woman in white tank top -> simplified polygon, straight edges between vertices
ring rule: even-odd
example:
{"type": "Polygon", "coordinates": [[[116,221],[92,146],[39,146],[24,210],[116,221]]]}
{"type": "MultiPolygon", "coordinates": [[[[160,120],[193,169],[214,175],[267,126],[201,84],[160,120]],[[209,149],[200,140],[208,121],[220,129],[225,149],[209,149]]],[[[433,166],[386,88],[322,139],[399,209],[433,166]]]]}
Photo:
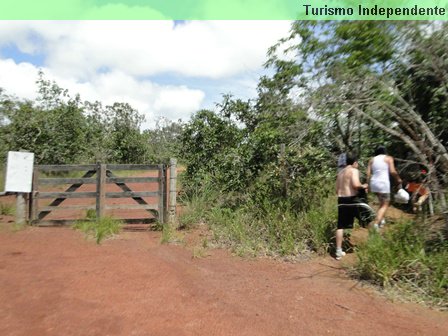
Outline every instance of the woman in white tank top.
{"type": "Polygon", "coordinates": [[[369,162],[367,170],[367,179],[370,186],[370,190],[375,193],[376,193],[380,204],[374,224],[374,229],[379,229],[380,225],[384,225],[384,220],[385,214],[390,203],[390,189],[391,189],[389,176],[393,175],[399,185],[402,181],[397,172],[394,165],[394,159],[390,156],[386,155],[386,150],[384,146],[379,146],[375,151],[375,156],[369,162]]]}
{"type": "Polygon", "coordinates": [[[370,188],[372,192],[385,194],[390,193],[390,184],[389,175],[390,173],[389,168],[389,164],[385,160],[387,155],[381,154],[376,156],[372,159],[371,170],[370,188]]]}

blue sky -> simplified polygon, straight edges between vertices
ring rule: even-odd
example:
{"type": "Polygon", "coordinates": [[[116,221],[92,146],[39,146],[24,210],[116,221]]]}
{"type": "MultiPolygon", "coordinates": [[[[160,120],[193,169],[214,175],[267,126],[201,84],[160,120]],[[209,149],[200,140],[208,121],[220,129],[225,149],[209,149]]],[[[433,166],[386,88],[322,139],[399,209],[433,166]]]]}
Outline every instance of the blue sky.
{"type": "Polygon", "coordinates": [[[33,64],[36,66],[40,67],[44,66],[45,54],[32,54],[21,52],[15,44],[11,43],[1,47],[0,50],[0,57],[3,59],[12,58],[16,63],[20,63],[24,62],[33,64]]]}
{"type": "Polygon", "coordinates": [[[117,102],[128,102],[146,116],[145,129],[154,126],[156,118],[163,117],[173,120],[188,120],[191,114],[202,108],[213,108],[225,93],[231,93],[236,97],[247,99],[255,96],[258,78],[266,72],[263,68],[268,48],[288,34],[290,23],[285,21],[73,21],[0,21],[0,87],[10,94],[23,98],[33,99],[36,95],[37,70],[42,69],[47,79],[54,80],[73,95],[79,93],[84,100],[98,100],[106,104],[117,102]]]}

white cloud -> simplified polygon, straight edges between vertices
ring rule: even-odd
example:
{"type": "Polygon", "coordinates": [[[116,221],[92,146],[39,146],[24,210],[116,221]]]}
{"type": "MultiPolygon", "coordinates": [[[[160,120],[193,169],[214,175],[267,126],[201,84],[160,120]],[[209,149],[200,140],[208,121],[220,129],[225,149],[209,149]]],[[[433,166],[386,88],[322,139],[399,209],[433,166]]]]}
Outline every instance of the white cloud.
{"type": "Polygon", "coordinates": [[[34,66],[28,63],[16,64],[12,59],[2,60],[0,58],[0,88],[5,89],[7,94],[12,94],[20,98],[35,99],[37,95],[35,82],[37,79],[38,73],[38,69],[34,66]]]}
{"type": "Polygon", "coordinates": [[[205,96],[204,92],[200,90],[188,88],[184,86],[159,85],[147,80],[143,80],[139,81],[132,77],[121,72],[114,72],[100,75],[91,82],[77,85],[72,90],[78,92],[88,100],[94,100],[98,97],[102,97],[101,101],[105,104],[112,104],[115,102],[126,102],[144,114],[146,118],[143,128],[147,128],[153,125],[158,117],[162,116],[172,120],[180,119],[187,120],[192,112],[196,111],[200,108],[205,96]]]}
{"type": "Polygon", "coordinates": [[[220,78],[232,76],[242,71],[259,69],[265,60],[266,51],[274,43],[288,32],[290,23],[286,21],[192,21],[175,27],[172,21],[113,21],[43,22],[37,21],[18,23],[0,22],[0,43],[16,43],[23,52],[44,52],[47,56],[46,65],[60,75],[85,79],[95,74],[98,69],[106,67],[111,68],[117,67],[127,73],[138,76],[149,76],[166,72],[173,72],[189,76],[198,76],[212,78],[220,78]]]}
{"type": "MultiPolygon", "coordinates": [[[[42,67],[46,76],[56,81],[61,87],[66,88],[73,94],[80,93],[82,98],[88,100],[99,100],[106,104],[122,100],[129,103],[146,115],[149,124],[153,123],[154,118],[161,115],[173,119],[187,119],[191,113],[203,107],[204,101],[211,101],[204,92],[210,93],[208,88],[190,87],[189,78],[213,80],[217,82],[215,88],[229,87],[237,98],[240,93],[255,93],[256,82],[266,59],[267,49],[281,38],[287,36],[291,22],[283,21],[191,21],[177,26],[171,21],[161,20],[157,21],[0,21],[0,50],[6,46],[14,46],[24,54],[37,55],[43,59],[42,67]],[[161,77],[168,75],[182,79],[182,83],[156,84],[154,76],[161,77]]],[[[33,99],[36,89],[34,83],[37,78],[37,65],[4,59],[0,58],[0,86],[19,96],[33,99]]],[[[215,92],[216,97],[226,92],[215,92]]]]}
{"type": "MultiPolygon", "coordinates": [[[[48,69],[44,68],[45,78],[56,82],[60,86],[68,90],[72,94],[79,93],[83,100],[95,101],[99,100],[105,105],[112,104],[116,102],[127,102],[145,116],[146,120],[142,128],[151,128],[158,117],[162,116],[172,120],[182,119],[187,120],[191,113],[200,109],[205,95],[201,90],[190,89],[184,86],[166,86],[158,85],[146,80],[138,81],[134,78],[121,72],[113,72],[99,75],[89,82],[79,83],[56,76],[48,69]]],[[[28,63],[16,64],[12,59],[0,60],[0,85],[6,92],[22,98],[35,99],[37,95],[35,82],[38,77],[38,68],[28,63]]]]}

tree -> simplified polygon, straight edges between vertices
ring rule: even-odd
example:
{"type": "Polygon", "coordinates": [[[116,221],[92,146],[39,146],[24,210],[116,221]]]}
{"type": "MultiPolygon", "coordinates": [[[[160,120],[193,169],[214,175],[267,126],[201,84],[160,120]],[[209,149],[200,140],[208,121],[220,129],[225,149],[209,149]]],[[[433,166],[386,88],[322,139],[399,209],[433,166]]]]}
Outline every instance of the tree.
{"type": "Polygon", "coordinates": [[[122,103],[116,103],[111,106],[103,107],[100,102],[82,102],[78,94],[73,99],[66,90],[61,88],[54,82],[46,80],[40,71],[37,82],[39,95],[36,101],[24,101],[7,95],[0,89],[0,137],[3,141],[0,150],[3,157],[8,150],[26,150],[34,152],[37,164],[62,164],[88,162],[142,163],[149,158],[147,154],[149,145],[140,129],[143,116],[128,104],[122,103]]]}
{"type": "Polygon", "coordinates": [[[302,98],[311,105],[310,111],[319,118],[327,121],[329,126],[324,132],[333,138],[342,150],[357,148],[362,151],[364,143],[391,141],[391,136],[403,144],[407,152],[399,151],[404,155],[413,154],[413,160],[429,169],[430,173],[429,178],[433,191],[438,193],[442,210],[446,209],[443,187],[446,182],[448,157],[445,145],[445,139],[447,71],[447,24],[421,23],[373,22],[296,22],[293,26],[290,39],[300,36],[302,40],[296,47],[299,51],[303,71],[299,77],[302,98]]]}
{"type": "Polygon", "coordinates": [[[180,146],[180,137],[183,127],[182,121],[178,120],[177,122],[169,120],[163,117],[162,117],[157,120],[155,129],[151,130],[146,130],[143,132],[145,139],[149,146],[147,155],[150,160],[154,162],[167,162],[169,159],[178,155],[180,146]]]}
{"type": "Polygon", "coordinates": [[[39,97],[39,104],[29,101],[22,101],[3,97],[2,104],[4,108],[3,112],[7,121],[2,126],[2,133],[6,134],[5,138],[8,150],[27,150],[35,153],[36,162],[40,164],[59,164],[76,162],[82,159],[87,144],[85,135],[86,125],[82,110],[77,99],[70,99],[55,83],[51,84],[41,78],[37,82],[40,88],[47,87],[45,95],[39,97]]]}
{"type": "Polygon", "coordinates": [[[362,150],[363,138],[362,126],[363,120],[350,110],[346,114],[337,102],[327,100],[332,98],[330,88],[338,88],[340,84],[334,79],[343,74],[350,74],[361,76],[366,73],[373,72],[378,73],[387,68],[394,54],[394,47],[393,31],[400,23],[361,21],[357,22],[349,21],[297,21],[292,25],[291,34],[269,50],[270,60],[269,65],[278,60],[278,49],[283,43],[299,39],[300,43],[289,48],[297,49],[298,59],[290,62],[300,64],[301,71],[297,74],[295,91],[304,104],[311,107],[307,109],[313,118],[322,120],[329,126],[323,131],[336,152],[348,150],[362,150]],[[326,108],[318,108],[322,105],[326,108]]]}
{"type": "Polygon", "coordinates": [[[227,165],[238,164],[238,168],[242,166],[236,150],[241,142],[242,136],[242,132],[230,119],[221,117],[209,110],[202,110],[197,112],[185,126],[181,136],[180,144],[180,153],[181,157],[187,165],[186,174],[186,179],[193,183],[198,183],[209,176],[213,177],[215,186],[218,186],[224,189],[229,189],[233,182],[239,183],[237,169],[230,169],[223,168],[227,165]]]}
{"type": "Polygon", "coordinates": [[[144,117],[140,114],[127,103],[115,103],[111,106],[106,107],[107,112],[106,113],[111,116],[110,127],[110,143],[113,150],[111,159],[115,162],[120,163],[143,163],[147,157],[147,147],[144,136],[140,133],[140,127],[144,117]]]}
{"type": "Polygon", "coordinates": [[[110,135],[111,131],[111,115],[105,110],[100,102],[90,102],[86,101],[84,104],[84,112],[87,124],[86,137],[89,141],[89,145],[86,150],[86,156],[92,162],[109,162],[113,155],[112,139],[110,135]]]}
{"type": "Polygon", "coordinates": [[[417,112],[442,142],[445,147],[448,146],[448,120],[445,113],[448,109],[448,24],[445,23],[424,26],[424,29],[416,29],[407,31],[408,38],[412,43],[407,50],[406,61],[401,67],[397,65],[396,75],[396,82],[406,101],[409,101],[417,112]]]}

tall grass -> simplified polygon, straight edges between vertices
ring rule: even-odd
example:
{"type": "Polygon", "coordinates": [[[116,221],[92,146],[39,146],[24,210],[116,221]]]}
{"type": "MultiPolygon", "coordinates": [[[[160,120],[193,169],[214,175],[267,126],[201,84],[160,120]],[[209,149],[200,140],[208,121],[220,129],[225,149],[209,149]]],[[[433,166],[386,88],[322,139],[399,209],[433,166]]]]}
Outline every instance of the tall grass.
{"type": "Polygon", "coordinates": [[[11,204],[8,204],[0,203],[0,215],[4,215],[11,216],[15,214],[15,206],[11,204]]]}
{"type": "Polygon", "coordinates": [[[4,168],[5,164],[4,163],[0,163],[0,192],[4,191],[5,185],[5,172],[4,168]]]}
{"type": "Polygon", "coordinates": [[[198,223],[205,223],[212,229],[216,243],[230,247],[239,254],[246,255],[295,256],[308,254],[313,251],[322,254],[327,253],[333,236],[336,216],[336,207],[335,198],[331,197],[325,198],[322,204],[317,204],[305,212],[297,212],[288,202],[272,204],[268,201],[256,204],[249,201],[243,202],[237,207],[234,200],[230,201],[225,196],[218,193],[209,186],[205,186],[196,192],[184,202],[185,208],[179,219],[181,227],[191,227],[198,223]]]}
{"type": "Polygon", "coordinates": [[[406,297],[414,297],[420,300],[429,301],[441,308],[448,309],[448,242],[433,236],[430,239],[423,224],[410,221],[404,221],[393,226],[382,236],[375,234],[370,236],[366,243],[359,246],[357,250],[358,261],[354,269],[356,275],[360,278],[389,289],[397,289],[404,293],[406,297]]]}
{"type": "Polygon", "coordinates": [[[308,238],[308,246],[319,254],[322,255],[328,253],[331,247],[332,241],[334,237],[334,232],[336,228],[337,216],[337,201],[336,197],[329,196],[331,197],[324,198],[320,204],[316,204],[309,210],[301,214],[301,220],[302,224],[305,228],[305,232],[308,238]]]}
{"type": "Polygon", "coordinates": [[[87,237],[93,237],[98,245],[101,241],[111,236],[119,233],[121,229],[122,223],[121,221],[109,217],[105,217],[94,221],[90,220],[80,221],[76,223],[72,228],[77,229],[85,233],[87,237]]]}
{"type": "Polygon", "coordinates": [[[334,230],[334,210],[331,205],[335,202],[332,198],[327,198],[322,207],[315,206],[305,212],[297,213],[287,205],[277,207],[264,205],[265,212],[264,216],[259,216],[259,207],[252,206],[242,209],[227,221],[228,216],[219,215],[210,218],[212,227],[218,226],[237,242],[240,247],[249,246],[254,254],[259,253],[276,256],[289,256],[306,255],[312,252],[323,254],[328,251],[334,230]],[[222,216],[221,225],[216,219],[222,216]],[[231,225],[225,224],[230,221],[231,225]]]}
{"type": "Polygon", "coordinates": [[[170,223],[165,223],[167,224],[160,225],[162,233],[161,242],[162,244],[175,243],[183,243],[184,236],[178,231],[176,231],[176,228],[170,223]]]}
{"type": "Polygon", "coordinates": [[[182,213],[179,219],[179,228],[188,229],[196,225],[204,222],[207,216],[207,214],[214,206],[218,201],[220,193],[213,188],[207,183],[206,183],[191,190],[188,195],[181,195],[179,202],[182,206],[182,213]]]}

